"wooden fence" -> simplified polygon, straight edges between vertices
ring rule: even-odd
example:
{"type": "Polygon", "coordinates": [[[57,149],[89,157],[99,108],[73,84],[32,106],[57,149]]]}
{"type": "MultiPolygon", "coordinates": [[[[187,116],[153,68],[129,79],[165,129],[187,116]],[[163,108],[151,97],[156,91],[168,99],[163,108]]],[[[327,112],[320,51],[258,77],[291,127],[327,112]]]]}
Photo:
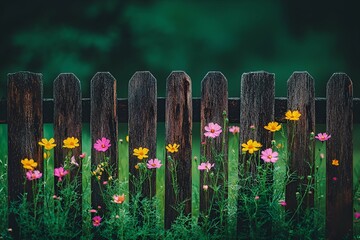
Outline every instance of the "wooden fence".
{"type": "MultiPolygon", "coordinates": [[[[284,122],[284,114],[288,109],[299,110],[302,116],[295,128],[296,137],[289,150],[292,152],[289,162],[290,171],[297,172],[299,176],[309,176],[314,159],[314,154],[308,150],[312,143],[309,139],[310,132],[315,132],[315,123],[326,123],[327,131],[333,136],[327,144],[326,165],[327,176],[326,207],[326,234],[328,239],[340,239],[344,236],[351,236],[353,229],[353,146],[352,141],[354,112],[354,122],[360,123],[360,99],[353,99],[351,79],[344,73],[334,73],[328,82],[326,98],[315,98],[314,79],[306,72],[294,72],[288,80],[288,98],[275,98],[275,75],[265,72],[253,72],[243,74],[241,80],[241,98],[228,98],[226,77],[219,72],[209,72],[202,81],[201,99],[192,97],[190,76],[183,72],[172,72],[167,79],[166,98],[158,98],[156,80],[150,72],[136,72],[130,80],[128,99],[118,99],[116,93],[116,80],[110,73],[102,72],[95,75],[91,81],[91,99],[82,98],[79,80],[72,74],[61,74],[54,80],[53,91],[53,99],[43,99],[42,75],[28,72],[19,72],[8,75],[8,93],[7,100],[0,100],[0,123],[8,123],[8,167],[9,201],[16,200],[23,189],[23,178],[20,160],[26,157],[35,158],[39,164],[38,170],[43,170],[42,150],[38,144],[43,135],[43,123],[54,123],[54,139],[59,143],[70,135],[81,139],[82,122],[90,122],[91,143],[104,136],[111,140],[110,155],[110,162],[117,167],[118,143],[118,122],[128,122],[129,136],[129,152],[140,146],[150,148],[149,158],[154,158],[156,151],[156,134],[157,122],[165,122],[166,134],[166,143],[178,143],[182,146],[174,159],[179,159],[176,179],[180,189],[179,201],[191,200],[192,176],[191,178],[192,134],[199,134],[204,142],[204,126],[210,122],[224,123],[223,112],[226,111],[230,122],[240,124],[240,144],[250,138],[266,143],[265,147],[270,147],[271,136],[262,126],[273,120],[284,122]],[[192,133],[192,122],[201,122],[201,133],[192,133]],[[337,159],[341,162],[340,166],[335,168],[329,163],[333,159],[337,159]],[[259,126],[252,130],[249,125],[259,126]],[[309,159],[310,165],[306,163],[303,159],[309,159]]],[[[175,202],[174,192],[169,190],[172,185],[168,162],[166,162],[165,183],[165,225],[168,229],[178,214],[171,207],[175,202]]],[[[295,178],[286,188],[287,209],[291,211],[296,208],[296,194],[299,184],[306,182],[308,178],[295,178]]],[[[65,153],[59,144],[55,149],[55,165],[60,165],[65,153]]],[[[97,185],[92,183],[92,205],[97,206],[100,202],[97,185]]],[[[204,194],[200,194],[200,211],[206,210],[209,199],[204,194]]],[[[129,161],[129,172],[135,176],[135,157],[130,154],[129,161]]],[[[91,153],[92,165],[101,162],[101,156],[93,149],[91,153]]],[[[155,174],[151,182],[143,188],[146,196],[151,194],[148,189],[155,189],[155,174]]],[[[305,207],[314,205],[314,194],[309,194],[304,202],[305,207]]],[[[186,214],[191,214],[191,201],[186,201],[184,210],[186,214]]],[[[223,145],[227,150],[227,141],[224,146],[219,138],[213,144],[219,150],[223,145]]],[[[226,154],[223,172],[228,170],[226,154]]],[[[202,151],[201,154],[210,157],[211,153],[202,151]]],[[[81,153],[81,148],[77,148],[77,153],[81,153]]],[[[130,192],[134,189],[130,183],[130,192]]],[[[15,223],[10,218],[10,225],[15,223]]]]}

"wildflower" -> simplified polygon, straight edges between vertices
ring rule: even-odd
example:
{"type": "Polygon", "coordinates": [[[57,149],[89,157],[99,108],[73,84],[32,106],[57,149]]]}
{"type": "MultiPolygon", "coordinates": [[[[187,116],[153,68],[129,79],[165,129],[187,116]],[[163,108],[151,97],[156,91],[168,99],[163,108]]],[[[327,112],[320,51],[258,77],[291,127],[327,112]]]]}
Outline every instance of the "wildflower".
{"type": "Polygon", "coordinates": [[[180,145],[175,143],[173,144],[168,144],[166,147],[167,151],[170,153],[178,152],[178,147],[179,149],[180,145]]]}
{"type": "Polygon", "coordinates": [[[53,195],[53,199],[56,199],[59,198],[55,195],[53,195]]]}
{"type": "Polygon", "coordinates": [[[102,181],[104,182],[101,184],[106,185],[108,184],[108,181],[102,181]]]}
{"type": "Polygon", "coordinates": [[[278,152],[273,152],[271,148],[269,148],[261,152],[261,159],[265,161],[263,162],[270,162],[275,163],[278,159],[278,152]]]}
{"type": "Polygon", "coordinates": [[[129,142],[129,136],[127,135],[125,139],[126,139],[126,142],[129,142]]]}
{"type": "Polygon", "coordinates": [[[232,126],[230,127],[229,128],[229,132],[233,133],[234,135],[238,133],[239,133],[240,129],[238,126],[232,126]]]}
{"type": "Polygon", "coordinates": [[[77,166],[79,166],[79,165],[76,161],[75,156],[73,156],[72,155],[70,164],[77,166]]]}
{"type": "Polygon", "coordinates": [[[270,131],[271,132],[275,132],[280,130],[281,128],[281,124],[280,126],[278,122],[269,122],[267,126],[264,126],[265,129],[270,131]]]}
{"type": "Polygon", "coordinates": [[[24,158],[26,159],[21,160],[22,165],[23,163],[23,168],[30,170],[34,170],[37,166],[37,163],[32,159],[24,158]]]}
{"type": "Polygon", "coordinates": [[[278,149],[283,148],[283,145],[280,143],[276,145],[277,150],[278,149]]]}
{"type": "Polygon", "coordinates": [[[335,166],[339,166],[339,160],[335,159],[333,160],[332,161],[332,165],[335,166]]]}
{"type": "Polygon", "coordinates": [[[322,142],[326,141],[331,138],[331,135],[327,135],[327,133],[318,133],[318,135],[314,137],[317,139],[322,142]]]}
{"type": "Polygon", "coordinates": [[[42,142],[38,142],[39,145],[44,147],[46,150],[50,150],[52,149],[56,146],[54,138],[50,138],[48,141],[46,138],[44,138],[40,141],[42,142]]]}
{"type": "Polygon", "coordinates": [[[118,219],[121,217],[118,215],[116,215],[115,218],[118,219]]]}
{"type": "Polygon", "coordinates": [[[103,208],[99,205],[96,207],[99,209],[103,208]]]}
{"type": "Polygon", "coordinates": [[[74,148],[79,146],[79,140],[77,138],[71,137],[72,138],[68,137],[67,139],[63,140],[64,145],[62,146],[65,148],[73,149],[74,148]]]}
{"type": "Polygon", "coordinates": [[[159,168],[162,166],[161,161],[155,158],[156,159],[150,159],[147,164],[147,167],[148,169],[159,168]]]}
{"type": "Polygon", "coordinates": [[[69,173],[70,172],[66,170],[65,171],[63,167],[58,167],[60,168],[55,168],[54,171],[54,175],[59,178],[58,181],[62,181],[62,177],[63,177],[69,173]]]}
{"type": "Polygon", "coordinates": [[[200,143],[202,144],[200,145],[206,145],[206,142],[204,141],[200,143]]]}
{"type": "Polygon", "coordinates": [[[110,141],[110,140],[104,137],[95,141],[97,142],[94,145],[95,150],[97,150],[99,152],[103,152],[107,151],[110,146],[111,146],[110,141]]]}
{"type": "Polygon", "coordinates": [[[222,131],[221,126],[216,123],[211,122],[206,126],[204,128],[206,132],[204,134],[205,137],[214,138],[218,137],[222,131]]]}
{"type": "Polygon", "coordinates": [[[252,154],[256,151],[258,151],[261,146],[262,148],[262,145],[256,141],[250,140],[248,140],[247,143],[244,143],[240,146],[244,147],[242,149],[243,152],[247,152],[247,151],[251,154],[252,154]]]}
{"type": "Polygon", "coordinates": [[[134,167],[137,171],[140,167],[139,162],[138,164],[137,163],[134,167]]]}
{"type": "Polygon", "coordinates": [[[43,155],[44,160],[45,159],[50,158],[51,154],[50,156],[50,152],[44,152],[43,155]]]}
{"type": "Polygon", "coordinates": [[[113,202],[118,204],[122,204],[125,200],[125,195],[123,194],[121,195],[113,195],[113,202]]]}
{"type": "Polygon", "coordinates": [[[279,200],[279,204],[284,207],[287,206],[287,202],[286,204],[285,200],[279,200]]]}
{"type": "Polygon", "coordinates": [[[31,181],[31,180],[35,180],[42,177],[42,173],[40,171],[36,170],[35,171],[29,170],[31,171],[26,172],[26,175],[27,179],[31,181]]]}
{"type": "Polygon", "coordinates": [[[98,227],[100,225],[102,218],[99,216],[94,216],[92,219],[93,223],[92,221],[93,226],[98,227]]]}
{"type": "Polygon", "coordinates": [[[93,209],[89,210],[90,213],[97,213],[97,210],[93,209]]]}
{"type": "Polygon", "coordinates": [[[257,196],[254,196],[256,197],[253,199],[257,200],[261,197],[257,196]]]}
{"type": "Polygon", "coordinates": [[[206,191],[208,190],[208,185],[203,185],[203,190],[206,191]]]}
{"type": "Polygon", "coordinates": [[[8,232],[12,232],[14,230],[12,228],[8,228],[8,232]]]}
{"type": "Polygon", "coordinates": [[[360,219],[360,212],[355,212],[354,215],[355,219],[360,219]]]}
{"type": "Polygon", "coordinates": [[[147,155],[149,151],[149,150],[150,149],[146,148],[139,147],[137,150],[136,147],[133,151],[135,152],[133,154],[135,157],[136,155],[138,159],[141,160],[148,157],[148,155],[147,155]]]}
{"type": "Polygon", "coordinates": [[[254,124],[252,124],[252,126],[251,124],[249,128],[253,130],[257,129],[256,128],[254,124]]]}
{"type": "Polygon", "coordinates": [[[208,163],[210,162],[208,160],[206,163],[202,163],[198,166],[198,170],[206,170],[208,173],[209,169],[210,171],[212,167],[214,167],[215,164],[208,163]]]}
{"type": "Polygon", "coordinates": [[[85,152],[81,154],[78,156],[83,159],[86,157],[86,153],[85,152]]]}
{"type": "Polygon", "coordinates": [[[301,115],[299,111],[297,110],[294,111],[288,110],[285,115],[285,119],[294,121],[298,121],[301,115]]]}
{"type": "Polygon", "coordinates": [[[337,177],[333,177],[332,179],[333,181],[337,181],[337,177]]]}

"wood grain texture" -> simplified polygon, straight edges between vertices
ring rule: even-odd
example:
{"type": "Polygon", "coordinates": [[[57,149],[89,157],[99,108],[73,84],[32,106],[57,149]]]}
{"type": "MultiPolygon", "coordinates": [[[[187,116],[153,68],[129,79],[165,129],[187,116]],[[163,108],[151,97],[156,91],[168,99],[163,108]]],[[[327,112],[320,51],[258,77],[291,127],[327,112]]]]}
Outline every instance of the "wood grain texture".
{"type": "MultiPolygon", "coordinates": [[[[227,152],[228,148],[227,143],[227,129],[222,129],[222,132],[220,136],[214,139],[207,139],[204,135],[205,130],[203,128],[211,122],[219,124],[222,128],[224,125],[224,119],[223,112],[228,113],[228,94],[227,81],[224,75],[219,72],[209,72],[202,81],[201,86],[201,142],[206,142],[206,148],[201,147],[201,156],[211,163],[215,163],[214,152],[219,153],[224,153],[222,163],[215,166],[214,171],[219,171],[224,173],[224,180],[227,181],[228,175],[228,163],[227,152]],[[225,143],[221,142],[225,139],[225,143]]],[[[200,211],[204,213],[209,209],[211,198],[212,200],[213,192],[209,187],[209,191],[204,191],[202,187],[204,184],[204,171],[201,171],[200,176],[200,211]]],[[[223,181],[219,179],[218,186],[224,186],[223,181]]],[[[211,215],[216,212],[216,205],[212,211],[211,215]]],[[[223,191],[227,192],[227,185],[223,191]]]]}
{"type": "MultiPolygon", "coordinates": [[[[54,149],[54,167],[64,166],[64,160],[69,150],[70,149],[63,148],[63,140],[69,137],[74,137],[79,139],[80,146],[76,148],[72,149],[72,153],[77,159],[81,153],[81,141],[82,133],[81,135],[82,125],[82,106],[81,102],[82,98],[80,82],[74,74],[60,74],[54,81],[53,85],[54,107],[54,138],[57,145],[54,149]]],[[[79,180],[81,180],[81,171],[79,171],[79,180]]]]}
{"type": "MultiPolygon", "coordinates": [[[[240,130],[239,153],[239,164],[243,164],[243,171],[239,176],[245,178],[250,173],[256,176],[258,162],[252,153],[243,155],[241,150],[242,148],[241,144],[245,143],[249,140],[254,140],[261,143],[263,147],[260,149],[265,149],[271,147],[271,141],[273,138],[273,133],[269,133],[264,127],[270,122],[274,120],[275,88],[275,74],[262,71],[260,72],[256,72],[244,73],[241,78],[240,119],[240,130]],[[255,125],[255,129],[250,128],[251,125],[255,125]]],[[[246,213],[242,211],[244,203],[242,198],[238,198],[238,206],[239,212],[238,217],[237,232],[243,236],[249,234],[249,227],[251,223],[243,218],[246,213]]],[[[264,223],[263,233],[265,238],[266,234],[271,235],[271,217],[267,213],[267,209],[259,207],[259,212],[263,213],[257,217],[264,223]]],[[[261,196],[259,201],[271,201],[272,195],[272,181],[273,177],[269,170],[268,176],[267,187],[268,192],[262,192],[257,195],[261,196]]],[[[239,189],[239,194],[244,195],[249,195],[249,189],[239,189]]],[[[245,184],[256,184],[256,181],[252,182],[253,180],[242,183],[245,184]]],[[[260,151],[254,154],[260,154],[260,151]]]]}
{"type": "MultiPolygon", "coordinates": [[[[294,72],[288,81],[288,110],[298,110],[301,115],[299,121],[288,121],[287,129],[288,131],[288,149],[289,157],[288,161],[290,174],[292,175],[290,181],[286,187],[286,209],[293,213],[294,213],[298,205],[297,201],[296,192],[299,192],[302,197],[305,190],[305,186],[312,183],[312,180],[308,181],[308,175],[313,176],[314,172],[314,153],[315,141],[310,139],[310,133],[315,131],[315,108],[314,85],[314,79],[306,72],[294,72]]],[[[306,194],[301,208],[312,207],[314,206],[314,190],[311,194],[306,194]]],[[[301,210],[297,216],[301,216],[301,210]]]]}
{"type": "MultiPolygon", "coordinates": [[[[110,140],[111,147],[104,154],[109,157],[108,165],[112,166],[114,178],[118,175],[118,122],[116,109],[116,80],[109,72],[100,72],[95,74],[91,81],[91,115],[90,122],[91,144],[91,158],[92,166],[96,166],[100,163],[104,161],[102,152],[96,151],[93,146],[97,139],[100,139],[104,137],[110,140]]],[[[99,205],[104,206],[100,192],[98,181],[92,176],[92,206],[95,207],[99,205]]],[[[107,181],[108,176],[103,174],[101,181],[107,181]]]]}
{"type": "MultiPolygon", "coordinates": [[[[25,171],[20,161],[25,158],[31,158],[38,163],[37,170],[43,172],[43,162],[42,149],[38,144],[42,137],[43,133],[42,96],[43,85],[42,84],[42,75],[29,72],[16,72],[18,73],[8,74],[8,95],[7,99],[8,133],[8,193],[9,201],[18,201],[20,196],[24,190],[24,183],[25,171]]],[[[14,215],[10,215],[9,220],[9,227],[14,228],[15,235],[17,228],[14,215]]],[[[29,194],[29,201],[32,194],[31,181],[26,181],[25,191],[29,194]]]]}
{"type": "Polygon", "coordinates": [[[337,73],[332,75],[327,85],[327,133],[331,134],[331,138],[326,142],[326,170],[327,174],[326,179],[326,227],[327,239],[333,240],[338,239],[352,239],[353,233],[353,142],[353,87],[352,82],[346,74],[341,73],[337,73]],[[339,160],[339,166],[331,165],[334,159],[339,160]]]}
{"type": "Polygon", "coordinates": [[[273,134],[271,134],[264,128],[269,122],[274,121],[275,90],[275,75],[267,72],[252,72],[243,74],[241,80],[240,118],[240,125],[241,129],[240,134],[240,149],[239,153],[241,154],[241,144],[245,143],[249,140],[255,140],[263,145],[263,149],[269,148],[271,145],[271,141],[273,138],[273,134]],[[256,126],[254,130],[249,127],[252,125],[256,126]]]}
{"type": "Polygon", "coordinates": [[[174,208],[177,204],[184,202],[185,204],[183,213],[187,215],[191,213],[192,181],[192,103],[191,80],[189,76],[184,72],[172,72],[167,79],[167,92],[165,117],[166,137],[166,145],[175,143],[180,144],[179,151],[175,153],[166,152],[166,167],[165,172],[166,176],[165,181],[165,224],[166,230],[170,228],[173,222],[179,214],[174,208]],[[170,171],[172,163],[167,160],[170,155],[174,162],[176,162],[176,169],[175,176],[171,176],[174,174],[170,171]],[[175,194],[172,181],[172,177],[177,180],[176,183],[180,190],[177,198],[175,194]]]}
{"type": "MultiPolygon", "coordinates": [[[[149,159],[156,158],[156,151],[157,107],[157,89],[156,80],[150,72],[146,71],[136,72],[129,81],[128,96],[128,103],[129,117],[128,121],[129,137],[129,169],[130,177],[129,188],[130,194],[134,194],[135,190],[133,180],[138,177],[139,172],[135,167],[136,163],[143,161],[145,162],[149,159]],[[134,149],[141,147],[149,149],[148,158],[140,161],[133,155],[134,149]]],[[[142,189],[143,196],[146,197],[154,196],[156,192],[156,172],[154,170],[149,184],[148,180],[143,184],[142,189]]]]}

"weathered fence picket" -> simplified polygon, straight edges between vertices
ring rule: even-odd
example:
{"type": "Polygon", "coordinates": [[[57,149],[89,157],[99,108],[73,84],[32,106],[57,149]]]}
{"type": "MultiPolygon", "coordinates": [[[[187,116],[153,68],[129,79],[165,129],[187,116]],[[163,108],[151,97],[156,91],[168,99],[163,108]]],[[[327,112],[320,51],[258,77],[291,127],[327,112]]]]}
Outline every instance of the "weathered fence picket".
{"type": "MultiPolygon", "coordinates": [[[[206,158],[211,164],[215,164],[215,159],[214,152],[218,154],[223,153],[223,163],[215,166],[216,171],[220,171],[224,173],[224,178],[219,180],[218,185],[226,188],[223,190],[227,192],[227,186],[224,186],[223,181],[226,181],[228,177],[228,165],[227,152],[228,148],[227,143],[227,129],[222,129],[222,133],[221,137],[208,140],[204,135],[205,130],[203,128],[211,122],[216,123],[223,127],[226,122],[224,122],[226,116],[228,112],[228,95],[227,80],[223,74],[219,72],[209,72],[202,81],[201,86],[201,141],[203,146],[201,148],[201,156],[206,158]]],[[[210,198],[212,200],[213,190],[209,188],[206,192],[203,188],[204,182],[204,171],[201,171],[200,176],[200,212],[205,213],[209,210],[210,204],[210,198]]],[[[213,215],[217,210],[215,205],[209,215],[213,215]]]]}
{"type": "Polygon", "coordinates": [[[166,138],[166,145],[171,144],[179,144],[180,146],[178,152],[171,153],[167,152],[166,155],[166,165],[165,172],[166,176],[165,185],[165,202],[167,203],[165,206],[165,227],[168,229],[179,214],[177,211],[183,211],[183,213],[187,215],[191,213],[192,183],[192,111],[191,78],[184,72],[172,72],[167,79],[167,90],[165,118],[166,138]],[[179,204],[183,204],[183,207],[176,209],[179,204]],[[172,160],[169,159],[170,156],[172,160]]]}
{"type": "MultiPolygon", "coordinates": [[[[42,92],[42,75],[28,72],[19,72],[8,75],[7,120],[8,124],[8,186],[8,191],[9,201],[19,201],[24,189],[24,169],[21,160],[25,158],[34,159],[38,164],[36,169],[43,172],[43,163],[42,148],[38,145],[38,141],[42,138],[43,132],[42,92]]],[[[15,215],[11,214],[9,218],[9,225],[15,232],[18,228],[16,225],[15,215]]],[[[25,188],[29,195],[29,200],[31,197],[31,183],[27,181],[25,188]]]]}
{"type": "MultiPolygon", "coordinates": [[[[267,72],[252,72],[243,74],[241,80],[240,121],[240,134],[239,149],[240,147],[239,156],[239,164],[243,164],[245,172],[239,174],[242,176],[246,176],[250,172],[255,173],[258,165],[256,159],[251,158],[251,154],[243,155],[241,150],[242,148],[241,144],[245,143],[249,140],[254,140],[261,143],[264,149],[271,147],[271,142],[274,134],[269,132],[264,128],[269,122],[274,121],[275,88],[275,75],[267,72]]],[[[243,214],[238,214],[238,220],[237,229],[238,233],[244,234],[247,230],[249,223],[245,223],[241,215],[243,214]]],[[[259,193],[261,200],[259,201],[266,201],[272,196],[265,196],[261,193],[259,193]]],[[[272,188],[272,175],[268,174],[268,187],[272,188]]],[[[243,203],[242,199],[238,199],[238,208],[240,212],[243,203]]],[[[269,231],[271,228],[267,222],[267,229],[264,229],[264,232],[269,231]]]]}
{"type": "Polygon", "coordinates": [[[331,138],[326,144],[326,210],[326,227],[327,239],[331,240],[342,239],[351,239],[353,231],[353,141],[352,137],[353,133],[353,89],[352,82],[346,74],[339,73],[332,76],[328,82],[327,87],[327,132],[331,134],[331,138]],[[332,160],[339,160],[337,164],[332,160]]]}
{"type": "Polygon", "coordinates": [[[92,180],[92,191],[91,198],[93,207],[104,206],[100,192],[100,188],[104,181],[110,181],[109,177],[115,178],[118,174],[118,121],[116,107],[117,98],[116,95],[116,80],[110,73],[104,72],[99,72],[91,79],[91,115],[90,122],[91,144],[91,158],[92,166],[96,166],[102,162],[104,162],[104,154],[95,150],[93,146],[96,141],[104,137],[110,140],[111,145],[105,156],[109,157],[108,164],[113,168],[113,176],[103,175],[100,180],[93,177],[92,180]]]}
{"type": "MultiPolygon", "coordinates": [[[[9,202],[19,200],[24,188],[24,170],[20,160],[26,158],[32,158],[38,163],[37,170],[44,171],[42,149],[38,143],[43,137],[43,115],[46,122],[54,122],[54,136],[56,143],[54,158],[56,167],[61,166],[67,150],[63,148],[63,140],[70,136],[80,139],[80,147],[73,149],[72,155],[78,156],[81,152],[81,130],[83,121],[90,121],[91,143],[91,159],[93,167],[104,161],[104,155],[93,148],[95,141],[103,137],[110,139],[111,146],[105,155],[109,157],[109,163],[115,171],[112,177],[118,177],[118,121],[128,122],[129,144],[129,186],[130,196],[136,192],[134,181],[139,179],[140,170],[136,165],[157,157],[161,159],[165,169],[165,228],[169,229],[181,210],[186,214],[191,214],[191,200],[195,195],[192,191],[192,136],[193,132],[192,125],[194,121],[201,121],[201,158],[195,163],[199,165],[204,158],[211,163],[217,162],[213,153],[223,153],[223,162],[214,166],[214,174],[220,172],[224,176],[216,183],[222,187],[227,199],[227,188],[224,184],[228,177],[227,117],[231,122],[240,123],[240,136],[239,149],[241,153],[241,145],[251,139],[259,142],[263,145],[261,151],[270,147],[275,135],[263,127],[272,121],[287,122],[288,150],[288,165],[291,181],[286,187],[285,195],[288,213],[298,212],[294,221],[302,218],[301,210],[314,206],[314,190],[302,187],[315,181],[314,150],[315,142],[310,133],[315,132],[315,123],[324,123],[326,110],[327,133],[331,134],[331,138],[326,143],[326,239],[352,238],[353,230],[353,122],[360,123],[360,99],[353,99],[352,82],[346,74],[334,74],[328,82],[326,99],[315,99],[314,80],[307,72],[294,72],[288,81],[288,98],[275,98],[275,75],[267,72],[253,72],[242,74],[240,98],[228,98],[228,89],[226,77],[219,72],[209,72],[201,82],[201,99],[192,98],[192,85],[190,77],[184,72],[171,72],[167,80],[166,99],[157,97],[157,81],[150,72],[136,72],[129,81],[128,99],[117,99],[115,78],[109,73],[97,73],[91,81],[91,99],[82,99],[79,80],[72,74],[60,74],[54,81],[53,100],[43,100],[42,75],[28,72],[20,72],[8,75],[8,92],[7,101],[0,100],[0,122],[8,123],[8,178],[9,202]],[[165,121],[166,135],[166,144],[180,144],[178,152],[171,153],[167,152],[164,159],[156,155],[156,134],[158,121],[165,121]],[[205,127],[211,122],[216,123],[223,127],[221,136],[212,140],[204,137],[205,127]],[[301,114],[299,121],[286,121],[284,115],[287,110],[298,110],[301,114]],[[149,149],[148,156],[141,160],[132,154],[140,147],[149,149]],[[174,209],[179,203],[183,203],[183,208],[174,209]],[[179,191],[174,193],[173,186],[178,186],[179,191]],[[299,195],[305,198],[298,202],[299,195]],[[43,104],[47,106],[43,112],[43,104]],[[175,165],[177,170],[171,170],[175,165]]],[[[204,188],[204,171],[200,171],[200,212],[210,218],[220,212],[216,202],[208,213],[214,190],[204,188]]],[[[109,181],[108,176],[103,176],[100,182],[92,176],[92,207],[103,206],[100,190],[103,181],[109,181]]],[[[141,186],[143,197],[153,197],[156,192],[156,170],[153,169],[150,181],[143,182],[141,186]]],[[[243,226],[250,223],[242,221],[241,212],[237,212],[237,233],[246,234],[247,229],[243,226]]],[[[258,167],[255,162],[249,162],[246,173],[255,173],[258,167]]],[[[9,225],[15,232],[17,228],[14,214],[9,216],[9,225]]],[[[239,154],[239,164],[245,163],[250,158],[248,154],[239,154]]],[[[25,187],[29,199],[31,199],[31,185],[28,180],[25,187]]],[[[267,188],[272,189],[272,180],[273,176],[269,175],[267,188]]],[[[265,234],[271,234],[271,222],[268,222],[265,234]]],[[[241,209],[242,200],[238,200],[237,207],[241,209]]],[[[263,196],[267,199],[273,196],[263,196]]]]}
{"type": "MultiPolygon", "coordinates": [[[[129,92],[128,96],[129,112],[128,128],[129,134],[129,170],[130,176],[129,189],[130,193],[135,194],[134,181],[139,178],[139,171],[135,167],[139,161],[147,162],[147,159],[156,159],[156,141],[157,119],[157,89],[156,80],[152,74],[146,71],[147,72],[137,72],[134,74],[129,82],[129,92]],[[140,147],[149,149],[148,158],[140,160],[135,156],[133,154],[135,149],[139,149],[140,147]]],[[[143,195],[148,197],[156,195],[156,171],[152,171],[152,174],[150,182],[146,181],[142,184],[142,191],[143,195]]]]}
{"type": "MultiPolygon", "coordinates": [[[[286,187],[286,209],[294,214],[300,203],[302,209],[314,206],[314,189],[307,189],[308,183],[313,182],[314,171],[315,141],[311,138],[310,133],[315,133],[315,107],[314,84],[313,78],[306,72],[294,72],[288,80],[288,109],[292,111],[297,110],[302,114],[298,121],[289,120],[287,128],[288,133],[288,165],[290,177],[290,181],[286,187]]],[[[301,218],[301,213],[297,215],[301,218]]],[[[297,211],[300,213],[304,211],[297,211]]]]}

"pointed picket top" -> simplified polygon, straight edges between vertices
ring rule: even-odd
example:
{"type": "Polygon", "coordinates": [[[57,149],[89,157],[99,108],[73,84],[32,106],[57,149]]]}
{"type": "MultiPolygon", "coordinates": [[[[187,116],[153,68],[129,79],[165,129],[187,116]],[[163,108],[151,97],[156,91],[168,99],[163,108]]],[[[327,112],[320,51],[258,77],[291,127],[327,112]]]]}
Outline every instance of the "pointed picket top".
{"type": "MultiPolygon", "coordinates": [[[[296,193],[299,192],[302,196],[304,189],[302,186],[313,183],[312,177],[309,181],[308,175],[309,176],[313,175],[314,163],[314,152],[315,142],[310,139],[310,133],[315,132],[315,95],[314,80],[310,74],[306,72],[294,72],[290,77],[288,81],[288,110],[295,111],[295,110],[299,111],[301,115],[298,121],[293,121],[289,120],[287,125],[288,129],[288,150],[291,154],[288,160],[289,164],[289,169],[293,179],[291,179],[286,188],[286,195],[287,209],[294,213],[297,208],[297,198],[296,193]]],[[[305,199],[302,204],[301,208],[310,207],[314,207],[314,191],[307,193],[305,199]]]]}
{"type": "Polygon", "coordinates": [[[331,138],[326,142],[326,186],[326,229],[327,239],[334,239],[352,238],[353,234],[353,180],[353,87],[351,79],[344,73],[334,73],[327,84],[327,133],[331,134],[331,138]]]}
{"type": "MultiPolygon", "coordinates": [[[[223,181],[227,181],[228,175],[228,164],[227,151],[228,147],[227,142],[227,126],[224,127],[224,120],[227,116],[228,112],[228,87],[227,80],[221,72],[208,72],[201,83],[201,142],[206,143],[206,147],[201,147],[201,155],[205,157],[207,161],[217,164],[216,171],[224,172],[224,178],[218,181],[219,187],[223,181]],[[220,135],[211,141],[206,137],[204,136],[205,128],[210,123],[215,123],[221,126],[222,132],[220,135]],[[223,163],[215,163],[214,152],[223,153],[223,163]]],[[[205,192],[201,186],[200,188],[200,211],[204,213],[208,211],[213,193],[211,189],[205,192]]],[[[200,186],[206,185],[203,171],[200,172],[200,186]]],[[[213,216],[218,211],[217,207],[213,207],[210,215],[213,216]]],[[[228,189],[224,189],[226,193],[228,189]]]]}
{"type": "Polygon", "coordinates": [[[173,208],[184,202],[184,210],[183,214],[187,215],[191,213],[192,179],[192,103],[191,80],[189,76],[185,72],[179,71],[173,71],[167,79],[166,94],[165,121],[166,135],[166,145],[171,144],[180,144],[178,152],[171,153],[169,152],[166,153],[166,165],[165,172],[166,176],[165,183],[165,226],[168,230],[176,218],[180,214],[173,208]],[[173,179],[176,179],[176,184],[181,191],[174,193],[173,179]],[[174,162],[176,166],[176,172],[171,170],[174,166],[174,162]],[[167,158],[171,157],[173,163],[167,158]],[[175,177],[171,175],[175,173],[175,177]]]}
{"type": "MultiPolygon", "coordinates": [[[[95,142],[99,139],[105,138],[110,140],[111,147],[105,152],[105,156],[109,157],[108,164],[112,166],[113,172],[111,177],[115,178],[118,174],[118,130],[117,107],[116,82],[115,78],[109,72],[97,72],[91,80],[91,109],[90,122],[91,144],[91,161],[93,166],[97,166],[104,161],[103,152],[97,152],[93,146],[95,142]]],[[[92,177],[92,206],[105,206],[102,199],[100,187],[95,177],[92,177]]],[[[100,182],[107,181],[111,179],[106,173],[100,176],[100,182]]]]}
{"type": "MultiPolygon", "coordinates": [[[[43,163],[42,148],[38,143],[41,139],[43,135],[43,111],[42,98],[43,91],[42,78],[42,74],[38,74],[29,72],[18,72],[16,73],[8,74],[7,116],[8,130],[8,187],[8,198],[9,202],[19,201],[20,195],[24,193],[24,189],[27,192],[28,200],[32,202],[32,186],[31,181],[26,181],[24,187],[24,169],[20,161],[25,158],[32,159],[39,165],[35,168],[43,173],[43,163]]],[[[13,229],[15,239],[19,237],[19,227],[17,224],[16,217],[12,212],[9,216],[9,227],[13,229]]]]}
{"type": "Polygon", "coordinates": [[[64,164],[64,160],[68,150],[62,147],[64,140],[69,137],[74,137],[79,140],[80,146],[73,149],[73,155],[77,157],[81,154],[81,138],[82,118],[82,96],[80,82],[78,78],[72,73],[61,73],[54,81],[53,85],[54,107],[54,137],[57,144],[54,151],[54,166],[57,167],[64,164]]]}
{"type": "MultiPolygon", "coordinates": [[[[128,105],[129,117],[128,121],[129,137],[129,172],[130,174],[129,189],[133,195],[135,192],[135,187],[132,181],[138,177],[139,171],[134,167],[138,163],[148,161],[146,160],[156,158],[156,139],[157,117],[157,89],[156,80],[150,72],[146,71],[142,71],[140,72],[136,72],[129,81],[128,96],[128,105]],[[148,158],[140,161],[137,157],[133,155],[134,149],[137,149],[141,147],[149,149],[148,158]]],[[[149,197],[154,195],[156,191],[156,172],[154,171],[152,175],[150,183],[147,180],[142,186],[142,191],[143,195],[149,197]]]]}

